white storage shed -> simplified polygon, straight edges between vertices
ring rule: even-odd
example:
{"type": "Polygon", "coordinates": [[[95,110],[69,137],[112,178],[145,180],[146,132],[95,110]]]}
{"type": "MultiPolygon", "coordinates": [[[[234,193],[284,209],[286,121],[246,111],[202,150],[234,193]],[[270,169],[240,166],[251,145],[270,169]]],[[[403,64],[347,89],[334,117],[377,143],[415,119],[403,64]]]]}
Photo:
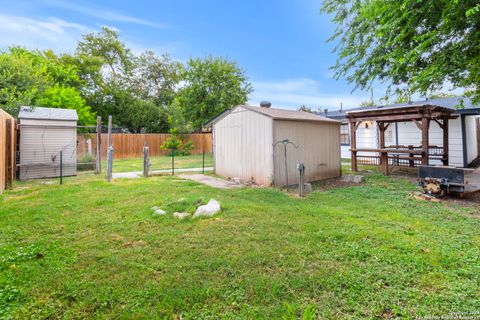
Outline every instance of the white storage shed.
{"type": "Polygon", "coordinates": [[[76,154],[77,132],[77,122],[78,118],[76,110],[55,108],[31,107],[22,107],[18,117],[20,130],[19,149],[19,176],[20,180],[27,180],[31,179],[56,177],[60,176],[60,162],[62,162],[62,176],[71,176],[76,175],[76,154]]]}
{"type": "Polygon", "coordinates": [[[340,139],[340,122],[310,113],[299,111],[240,105],[227,112],[223,113],[211,121],[213,135],[214,169],[216,174],[245,181],[254,180],[257,184],[267,186],[286,186],[288,176],[288,184],[298,184],[298,176],[296,166],[299,162],[305,164],[305,181],[310,182],[341,176],[340,139]],[[292,143],[287,145],[287,175],[285,169],[284,145],[276,142],[288,140],[292,143]]]}

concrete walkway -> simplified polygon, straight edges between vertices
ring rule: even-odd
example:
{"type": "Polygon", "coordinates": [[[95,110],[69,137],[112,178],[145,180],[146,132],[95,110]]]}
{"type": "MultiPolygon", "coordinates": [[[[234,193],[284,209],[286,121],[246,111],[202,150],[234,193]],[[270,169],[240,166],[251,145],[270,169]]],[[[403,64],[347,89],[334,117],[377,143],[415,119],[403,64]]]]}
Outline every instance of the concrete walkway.
{"type": "MultiPolygon", "coordinates": [[[[136,171],[132,172],[127,172],[113,173],[112,176],[113,179],[121,178],[130,179],[134,179],[139,178],[143,176],[143,172],[141,171],[136,171]]],[[[175,173],[188,172],[202,172],[202,168],[177,168],[179,169],[175,169],[175,173]]],[[[154,175],[161,174],[166,174],[171,173],[172,169],[163,169],[161,170],[154,170],[150,171],[150,174],[154,175]]],[[[213,171],[213,167],[205,167],[204,171],[213,171]]]]}
{"type": "Polygon", "coordinates": [[[215,188],[224,189],[228,189],[239,188],[243,186],[232,181],[225,180],[219,179],[214,177],[201,174],[182,174],[178,176],[183,179],[187,179],[215,188]]]}

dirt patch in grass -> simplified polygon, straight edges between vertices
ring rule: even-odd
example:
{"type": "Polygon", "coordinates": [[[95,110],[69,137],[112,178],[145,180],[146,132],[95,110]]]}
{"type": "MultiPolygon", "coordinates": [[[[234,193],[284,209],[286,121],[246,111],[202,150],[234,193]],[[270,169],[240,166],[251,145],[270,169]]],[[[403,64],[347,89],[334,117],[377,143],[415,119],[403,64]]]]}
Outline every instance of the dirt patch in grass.
{"type": "Polygon", "coordinates": [[[358,187],[362,186],[362,183],[355,183],[351,182],[343,181],[339,178],[334,178],[336,179],[330,179],[322,181],[314,182],[312,186],[313,191],[325,191],[330,189],[339,188],[354,187],[358,187]]]}
{"type": "Polygon", "coordinates": [[[468,208],[473,209],[469,215],[480,219],[480,192],[475,192],[477,193],[466,194],[463,198],[457,195],[450,195],[442,199],[445,204],[450,207],[457,207],[468,208]]]}

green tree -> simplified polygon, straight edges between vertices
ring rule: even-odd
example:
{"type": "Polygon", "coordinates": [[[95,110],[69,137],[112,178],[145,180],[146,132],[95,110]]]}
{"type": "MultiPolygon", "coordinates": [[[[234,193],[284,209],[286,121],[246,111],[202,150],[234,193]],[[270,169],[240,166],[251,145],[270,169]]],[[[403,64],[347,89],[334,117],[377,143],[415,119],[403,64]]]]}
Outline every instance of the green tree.
{"type": "Polygon", "coordinates": [[[472,96],[475,101],[480,101],[480,57],[479,53],[480,39],[480,12],[478,0],[430,0],[426,1],[408,0],[399,1],[369,0],[325,0],[322,8],[323,12],[330,14],[337,27],[331,39],[337,42],[336,51],[339,57],[334,68],[336,79],[343,77],[363,90],[370,88],[377,81],[386,83],[389,87],[387,95],[397,90],[405,90],[423,95],[440,90],[449,84],[455,88],[466,88],[466,94],[472,96]]]}
{"type": "Polygon", "coordinates": [[[78,66],[81,78],[88,83],[89,90],[84,91],[84,95],[89,105],[104,118],[112,114],[115,124],[127,128],[134,133],[143,130],[149,132],[165,132],[169,129],[167,107],[174,99],[182,74],[182,65],[166,55],[158,57],[152,52],[148,51],[138,56],[134,55],[120,38],[118,33],[114,30],[104,27],[100,32],[96,32],[85,35],[77,48],[75,56],[63,58],[75,61],[78,66]]]}
{"type": "Polygon", "coordinates": [[[51,51],[32,51],[19,47],[13,47],[0,52],[0,106],[12,115],[16,116],[21,106],[44,106],[48,107],[73,109],[77,110],[81,124],[89,124],[93,122],[94,114],[86,104],[80,93],[84,83],[78,75],[76,66],[65,62],[51,51]]]}
{"type": "Polygon", "coordinates": [[[177,89],[182,79],[183,66],[180,62],[172,60],[172,59],[168,54],[164,54],[159,57],[155,55],[152,51],[146,51],[138,57],[135,73],[134,85],[139,97],[150,100],[151,98],[158,106],[167,106],[172,103],[178,90],[177,89]]]}
{"type": "Polygon", "coordinates": [[[79,119],[78,123],[81,125],[93,125],[95,122],[95,118],[90,107],[86,105],[85,101],[78,91],[74,88],[55,84],[55,85],[45,90],[42,95],[35,99],[34,106],[40,106],[54,108],[75,109],[79,119]]]}
{"type": "Polygon", "coordinates": [[[298,111],[302,111],[310,113],[314,113],[313,112],[311,108],[304,105],[302,105],[297,108],[298,111]]]}
{"type": "Polygon", "coordinates": [[[183,111],[187,121],[191,123],[194,130],[200,130],[204,123],[224,110],[229,109],[236,105],[246,103],[249,93],[253,91],[251,85],[248,81],[244,71],[235,63],[222,58],[217,58],[210,56],[204,58],[193,58],[188,61],[184,73],[184,77],[185,84],[178,94],[176,101],[183,111]]]}

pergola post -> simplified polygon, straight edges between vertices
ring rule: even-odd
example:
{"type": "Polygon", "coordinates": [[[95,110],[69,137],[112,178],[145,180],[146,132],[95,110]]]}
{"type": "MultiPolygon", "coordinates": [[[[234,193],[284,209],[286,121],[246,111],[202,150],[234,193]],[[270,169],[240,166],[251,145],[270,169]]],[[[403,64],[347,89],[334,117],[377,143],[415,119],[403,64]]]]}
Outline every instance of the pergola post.
{"type": "Polygon", "coordinates": [[[444,117],[443,120],[443,165],[448,166],[449,164],[449,121],[448,117],[444,117]]]}
{"type": "MultiPolygon", "coordinates": [[[[385,149],[385,131],[386,127],[384,122],[376,122],[378,123],[379,131],[379,145],[380,149],[385,149]]],[[[382,172],[386,175],[388,175],[388,154],[385,152],[380,152],[380,163],[382,172]]]]}
{"type": "Polygon", "coordinates": [[[429,138],[430,118],[425,116],[422,119],[422,165],[428,165],[429,163],[429,138]]]}
{"type": "Polygon", "coordinates": [[[356,123],[349,120],[350,126],[350,136],[351,142],[350,140],[351,154],[351,170],[355,172],[358,171],[357,162],[357,154],[356,147],[357,149],[356,142],[356,123]]]}

